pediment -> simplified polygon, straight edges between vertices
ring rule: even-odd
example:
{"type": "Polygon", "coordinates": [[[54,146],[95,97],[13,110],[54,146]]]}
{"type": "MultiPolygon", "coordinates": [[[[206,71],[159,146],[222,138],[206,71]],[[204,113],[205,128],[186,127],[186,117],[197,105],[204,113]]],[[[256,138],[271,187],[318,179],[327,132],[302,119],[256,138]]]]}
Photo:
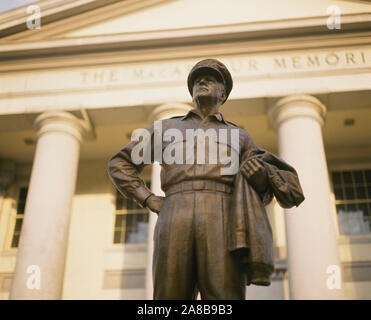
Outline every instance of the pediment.
{"type": "Polygon", "coordinates": [[[167,1],[135,13],[126,15],[68,33],[65,37],[80,37],[109,34],[126,33],[145,32],[180,29],[187,28],[199,28],[224,25],[229,25],[249,23],[315,17],[328,15],[327,8],[335,5],[339,7],[342,14],[350,14],[364,12],[367,10],[371,11],[371,6],[366,4],[346,1],[306,0],[286,0],[282,1],[272,0],[265,1],[229,0],[178,0],[176,1],[167,1]]]}

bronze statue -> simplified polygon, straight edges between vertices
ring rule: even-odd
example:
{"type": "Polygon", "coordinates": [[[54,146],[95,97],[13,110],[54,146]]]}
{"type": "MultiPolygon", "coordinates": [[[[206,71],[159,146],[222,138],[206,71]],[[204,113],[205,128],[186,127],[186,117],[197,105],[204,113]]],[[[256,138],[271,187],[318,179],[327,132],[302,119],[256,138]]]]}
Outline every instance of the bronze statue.
{"type": "Polygon", "coordinates": [[[224,64],[214,59],[207,59],[196,63],[188,77],[188,87],[194,102],[194,108],[185,115],[163,120],[161,124],[161,139],[156,141],[159,123],[155,123],[147,129],[149,139],[144,143],[144,139],[131,141],[110,159],[108,167],[109,176],[122,194],[159,215],[154,234],[153,275],[154,279],[154,299],[195,299],[199,290],[202,299],[245,299],[245,285],[270,285],[270,277],[274,270],[272,247],[272,233],[264,206],[275,196],[280,205],[286,208],[299,205],[304,199],[296,171],[292,167],[269,152],[256,146],[248,133],[232,123],[225,120],[218,108],[227,100],[233,85],[232,77],[224,64]],[[145,185],[139,175],[145,165],[157,159],[161,164],[161,185],[167,197],[155,196],[145,185]],[[140,143],[146,144],[141,155],[149,161],[139,161],[132,156],[140,143]],[[205,148],[205,154],[199,153],[201,146],[205,148]]]}

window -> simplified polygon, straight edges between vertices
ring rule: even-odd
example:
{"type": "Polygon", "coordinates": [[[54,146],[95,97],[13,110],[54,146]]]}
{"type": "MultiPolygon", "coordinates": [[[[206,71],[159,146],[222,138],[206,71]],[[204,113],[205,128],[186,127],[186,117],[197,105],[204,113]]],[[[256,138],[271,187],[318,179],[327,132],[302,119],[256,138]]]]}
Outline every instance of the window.
{"type": "Polygon", "coordinates": [[[335,200],[340,234],[348,235],[371,234],[371,170],[355,170],[353,171],[338,171],[332,172],[332,179],[335,196],[335,200]]]}
{"type": "Polygon", "coordinates": [[[24,216],[24,212],[26,201],[26,200],[28,189],[29,188],[25,187],[20,189],[18,197],[17,206],[16,218],[15,223],[13,235],[11,243],[11,247],[13,248],[17,248],[19,243],[20,236],[22,224],[24,216]]]}
{"type": "Polygon", "coordinates": [[[149,213],[147,209],[144,209],[138,206],[135,202],[125,198],[117,190],[116,197],[116,206],[115,221],[113,243],[116,244],[134,244],[147,243],[148,233],[148,223],[149,213]]]}

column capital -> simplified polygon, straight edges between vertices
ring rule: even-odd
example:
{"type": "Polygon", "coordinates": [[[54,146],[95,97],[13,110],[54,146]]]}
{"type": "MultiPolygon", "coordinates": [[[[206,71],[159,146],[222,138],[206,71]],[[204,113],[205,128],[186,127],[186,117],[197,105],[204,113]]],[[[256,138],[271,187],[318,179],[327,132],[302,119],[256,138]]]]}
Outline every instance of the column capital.
{"type": "Polygon", "coordinates": [[[80,142],[81,142],[83,134],[87,133],[89,130],[89,126],[86,121],[78,118],[72,114],[68,112],[60,111],[48,111],[41,114],[35,119],[34,123],[34,127],[37,131],[37,138],[46,133],[55,132],[62,132],[66,134],[70,134],[80,142]]]}
{"type": "Polygon", "coordinates": [[[299,117],[310,117],[319,122],[322,127],[324,123],[324,118],[326,114],[326,108],[324,104],[320,100],[313,96],[304,94],[302,95],[292,95],[284,97],[277,101],[277,103],[270,107],[268,111],[268,116],[273,123],[276,130],[279,127],[281,123],[289,119],[299,117]]]}
{"type": "Polygon", "coordinates": [[[152,122],[156,120],[160,120],[171,117],[175,116],[184,115],[190,110],[193,108],[189,105],[184,103],[174,102],[172,103],[167,103],[159,106],[154,109],[151,113],[148,118],[150,122],[152,122]]]}

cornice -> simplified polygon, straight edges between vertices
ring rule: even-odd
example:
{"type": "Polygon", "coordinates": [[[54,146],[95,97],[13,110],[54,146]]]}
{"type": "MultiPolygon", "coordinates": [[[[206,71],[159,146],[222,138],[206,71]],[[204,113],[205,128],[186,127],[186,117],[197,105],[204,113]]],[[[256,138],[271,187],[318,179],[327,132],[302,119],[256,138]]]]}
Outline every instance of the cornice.
{"type": "Polygon", "coordinates": [[[169,47],[149,48],[144,49],[138,48],[130,50],[123,49],[119,50],[103,51],[80,53],[78,60],[74,54],[37,55],[18,59],[0,59],[0,72],[9,72],[56,69],[60,68],[93,67],[131,63],[139,63],[168,61],[186,59],[193,59],[209,57],[211,52],[214,57],[231,56],[287,53],[292,52],[303,52],[309,50],[315,49],[319,51],[328,49],[335,50],[339,48],[358,48],[369,47],[371,44],[371,32],[361,32],[357,33],[345,33],[340,36],[335,34],[303,36],[273,39],[259,39],[229,42],[227,43],[222,42],[207,44],[191,44],[180,46],[169,47]]]}
{"type": "Polygon", "coordinates": [[[146,32],[76,38],[31,42],[2,41],[0,45],[0,58],[10,60],[22,58],[48,57],[62,55],[106,52],[116,50],[123,51],[140,50],[160,48],[172,48],[181,46],[200,45],[210,45],[222,43],[226,46],[231,42],[235,42],[309,36],[345,35],[352,32],[366,32],[371,30],[371,13],[342,15],[342,30],[328,30],[326,26],[326,16],[298,19],[289,19],[285,20],[248,23],[197,28],[191,28],[146,32]]]}

